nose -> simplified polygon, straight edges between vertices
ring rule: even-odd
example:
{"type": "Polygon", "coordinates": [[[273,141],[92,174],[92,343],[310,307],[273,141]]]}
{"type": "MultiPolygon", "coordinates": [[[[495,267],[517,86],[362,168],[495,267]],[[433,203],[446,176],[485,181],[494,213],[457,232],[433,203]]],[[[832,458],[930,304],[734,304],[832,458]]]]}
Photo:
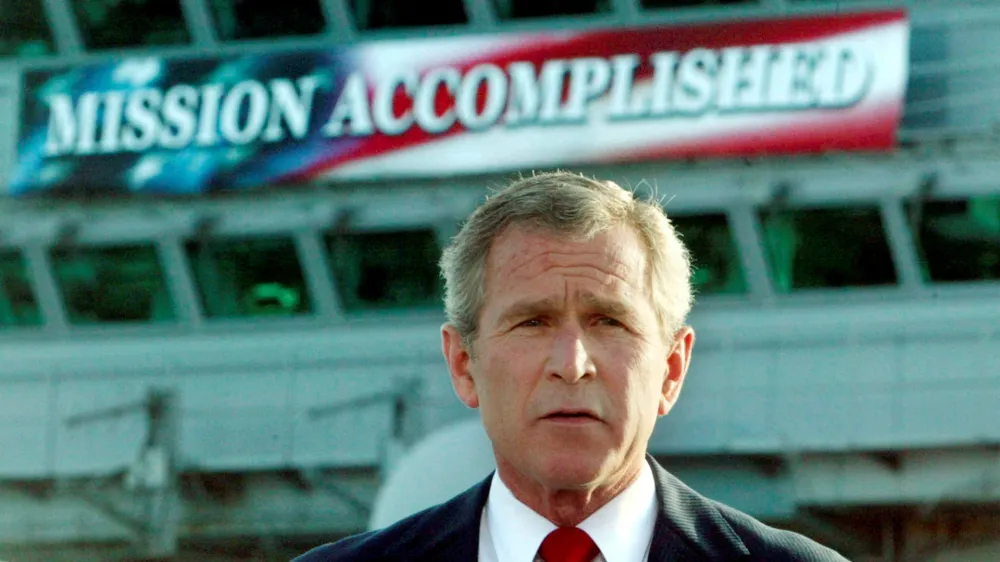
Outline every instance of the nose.
{"type": "Polygon", "coordinates": [[[571,329],[565,329],[556,334],[552,342],[546,369],[548,374],[562,379],[566,382],[572,384],[586,377],[593,377],[596,373],[596,368],[589,354],[583,337],[579,330],[571,329]]]}

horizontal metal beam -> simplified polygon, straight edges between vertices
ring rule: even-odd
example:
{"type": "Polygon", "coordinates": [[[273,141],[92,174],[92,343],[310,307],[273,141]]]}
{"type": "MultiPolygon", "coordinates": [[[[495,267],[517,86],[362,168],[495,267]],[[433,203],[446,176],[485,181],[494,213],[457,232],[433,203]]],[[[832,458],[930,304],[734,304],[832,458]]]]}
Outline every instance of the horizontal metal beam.
{"type": "MultiPolygon", "coordinates": [[[[100,52],[84,51],[71,11],[67,11],[68,0],[44,0],[59,46],[60,55],[19,60],[19,64],[26,68],[63,67],[67,65],[116,61],[124,54],[131,56],[154,56],[168,58],[202,57],[303,49],[328,49],[333,41],[344,44],[371,39],[421,39],[427,37],[427,28],[405,28],[357,32],[353,28],[345,0],[322,0],[324,16],[329,25],[327,34],[315,37],[272,38],[267,41],[251,40],[230,41],[207,48],[205,33],[197,31],[194,45],[157,46],[151,47],[138,46],[129,49],[100,52]]],[[[614,0],[616,9],[607,14],[501,21],[493,28],[486,13],[471,5],[469,33],[482,32],[484,23],[491,30],[517,32],[529,31],[548,32],[555,24],[561,29],[593,29],[635,24],[637,16],[641,25],[670,25],[701,22],[741,20],[789,15],[803,15],[841,11],[835,3],[799,2],[785,3],[781,0],[768,0],[759,4],[733,5],[638,11],[625,3],[639,0],[614,0]]],[[[910,4],[908,14],[914,26],[981,26],[1000,25],[1000,12],[994,7],[965,2],[950,2],[946,5],[910,4]]],[[[855,0],[850,3],[850,11],[886,8],[886,2],[878,0],[855,0]]],[[[201,18],[192,10],[193,24],[201,18]]],[[[485,2],[489,0],[465,0],[471,2],[485,2]]]]}
{"type": "Polygon", "coordinates": [[[57,51],[61,55],[55,58],[74,58],[79,56],[84,50],[83,40],[72,7],[71,0],[42,0],[42,6],[50,26],[57,51]]]}

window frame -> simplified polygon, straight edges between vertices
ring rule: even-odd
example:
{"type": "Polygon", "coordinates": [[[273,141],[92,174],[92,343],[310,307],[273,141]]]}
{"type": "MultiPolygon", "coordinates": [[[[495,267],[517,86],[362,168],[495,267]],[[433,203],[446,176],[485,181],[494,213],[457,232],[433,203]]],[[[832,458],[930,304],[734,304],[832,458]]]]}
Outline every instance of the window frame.
{"type": "Polygon", "coordinates": [[[306,264],[294,232],[285,230],[268,230],[258,232],[214,231],[200,236],[192,235],[179,238],[180,248],[184,264],[190,274],[199,315],[203,322],[216,325],[237,324],[251,324],[261,322],[302,322],[311,323],[322,317],[318,299],[313,295],[306,264]],[[209,313],[205,301],[206,297],[194,263],[188,250],[189,245],[201,242],[232,243],[262,241],[268,240],[286,240],[292,246],[301,277],[303,289],[307,297],[308,309],[290,315],[255,315],[251,314],[229,315],[213,315],[209,313]]]}
{"type": "Polygon", "coordinates": [[[994,192],[990,194],[956,195],[934,193],[933,195],[912,197],[900,201],[900,207],[913,243],[917,268],[922,285],[931,289],[936,293],[943,288],[946,292],[956,287],[960,290],[1000,283],[1000,277],[956,280],[934,280],[931,273],[930,260],[926,258],[926,253],[921,240],[920,230],[922,225],[913,223],[909,212],[908,205],[924,205],[936,203],[963,202],[968,202],[975,197],[990,197],[996,199],[1000,204],[1000,193],[994,192]]]}
{"type": "Polygon", "coordinates": [[[133,329],[147,326],[158,327],[179,325],[183,323],[178,297],[172,287],[160,243],[156,240],[142,239],[126,239],[122,240],[85,241],[75,240],[68,244],[49,244],[45,248],[53,283],[66,317],[66,323],[72,331],[111,328],[133,329]],[[172,317],[157,322],[151,318],[147,320],[135,320],[74,322],[72,309],[69,305],[66,292],[57,270],[55,253],[61,250],[78,251],[96,251],[120,249],[130,247],[145,247],[152,250],[158,267],[166,297],[169,301],[172,317]]]}
{"type": "MultiPolygon", "coordinates": [[[[730,239],[744,287],[743,292],[733,293],[701,293],[695,292],[695,302],[700,303],[706,300],[714,304],[737,303],[745,303],[755,297],[755,293],[750,273],[747,266],[747,260],[737,234],[737,230],[732,213],[727,208],[701,208],[696,211],[688,209],[677,211],[668,210],[667,215],[670,220],[692,217],[720,216],[724,218],[730,239]]],[[[692,290],[697,290],[692,283],[692,290]]],[[[690,246],[684,245],[690,251],[690,246]]],[[[693,263],[698,264],[693,257],[693,263]]]]}
{"type": "Polygon", "coordinates": [[[276,39],[300,39],[321,38],[327,36],[331,27],[329,19],[331,15],[324,4],[327,0],[309,0],[316,3],[317,15],[323,21],[315,32],[307,33],[276,33],[272,35],[248,36],[241,36],[238,32],[239,24],[234,22],[233,37],[228,37],[223,33],[222,26],[220,8],[215,7],[217,3],[226,3],[235,22],[235,0],[201,0],[211,23],[212,33],[218,42],[227,44],[238,43],[246,41],[255,42],[264,42],[276,39]]]}
{"type": "MultiPolygon", "coordinates": [[[[99,45],[91,43],[94,38],[92,29],[89,22],[84,22],[81,13],[87,9],[84,5],[89,0],[64,0],[66,8],[69,11],[82,47],[86,52],[103,53],[112,53],[124,50],[145,49],[155,52],[162,49],[174,49],[194,46],[196,34],[187,18],[183,0],[144,0],[148,2],[158,2],[162,6],[165,2],[170,3],[177,2],[179,28],[183,33],[185,39],[175,42],[153,43],[144,42],[119,45],[105,44],[99,45]]],[[[122,2],[114,9],[119,9],[122,2]]]]}
{"type": "Polygon", "coordinates": [[[39,320],[37,324],[20,324],[16,323],[8,325],[0,324],[0,334],[7,333],[13,333],[25,331],[36,331],[44,329],[46,325],[45,311],[42,306],[41,299],[38,293],[37,280],[33,278],[30,264],[25,249],[16,245],[4,244],[0,243],[0,255],[7,254],[12,254],[20,259],[21,265],[24,270],[25,276],[39,320]]]}
{"type": "Polygon", "coordinates": [[[893,265],[895,280],[894,284],[880,285],[867,285],[836,287],[820,287],[790,288],[786,293],[779,290],[775,282],[772,260],[765,239],[765,228],[762,217],[770,205],[755,204],[751,210],[757,235],[756,243],[759,247],[764,259],[765,273],[774,299],[788,301],[825,303],[849,295],[851,299],[862,299],[871,298],[875,301],[902,297],[908,293],[904,284],[904,276],[899,265],[899,259],[890,229],[890,221],[882,204],[882,197],[874,195],[869,198],[857,198],[816,201],[811,198],[798,198],[790,197],[785,201],[773,203],[773,207],[786,211],[841,210],[865,208],[875,210],[882,226],[883,237],[893,265]]]}
{"type": "MultiPolygon", "coordinates": [[[[333,257],[333,250],[330,244],[332,237],[339,234],[358,235],[396,234],[410,232],[429,232],[433,237],[439,253],[444,250],[441,233],[438,226],[424,223],[411,224],[407,222],[374,226],[364,226],[347,229],[339,232],[335,229],[324,229],[319,231],[320,242],[326,260],[327,270],[340,307],[340,317],[348,319],[361,318],[380,318],[425,317],[433,313],[439,316],[444,314],[443,290],[443,280],[439,280],[442,298],[438,300],[436,306],[410,306],[402,307],[386,306],[366,307],[351,309],[346,302],[341,284],[333,257]]],[[[436,261],[433,270],[439,271],[436,261]]]]}

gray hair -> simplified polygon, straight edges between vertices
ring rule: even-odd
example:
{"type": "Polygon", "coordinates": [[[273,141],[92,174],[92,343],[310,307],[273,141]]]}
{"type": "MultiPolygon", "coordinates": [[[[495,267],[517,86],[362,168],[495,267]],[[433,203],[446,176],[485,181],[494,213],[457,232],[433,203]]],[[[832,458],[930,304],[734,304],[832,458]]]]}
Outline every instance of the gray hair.
{"type": "Polygon", "coordinates": [[[661,328],[671,336],[683,327],[693,302],[690,256],[654,195],[644,199],[610,181],[600,181],[569,172],[551,172],[518,179],[489,198],[474,211],[443,253],[439,266],[445,281],[445,308],[448,320],[457,330],[466,348],[470,350],[478,334],[480,314],[485,300],[484,273],[492,243],[507,227],[518,225],[588,240],[604,231],[623,224],[633,228],[646,247],[651,278],[652,298],[661,328]]]}

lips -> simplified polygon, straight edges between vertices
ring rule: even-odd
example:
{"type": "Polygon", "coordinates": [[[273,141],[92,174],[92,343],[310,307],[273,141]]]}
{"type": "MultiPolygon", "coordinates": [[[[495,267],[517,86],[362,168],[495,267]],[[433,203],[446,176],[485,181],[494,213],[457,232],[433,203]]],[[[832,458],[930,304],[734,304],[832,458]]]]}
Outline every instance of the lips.
{"type": "Polygon", "coordinates": [[[543,416],[543,419],[560,420],[585,420],[589,419],[597,421],[600,421],[600,417],[594,412],[590,410],[580,409],[560,409],[562,410],[557,410],[543,416]]]}

